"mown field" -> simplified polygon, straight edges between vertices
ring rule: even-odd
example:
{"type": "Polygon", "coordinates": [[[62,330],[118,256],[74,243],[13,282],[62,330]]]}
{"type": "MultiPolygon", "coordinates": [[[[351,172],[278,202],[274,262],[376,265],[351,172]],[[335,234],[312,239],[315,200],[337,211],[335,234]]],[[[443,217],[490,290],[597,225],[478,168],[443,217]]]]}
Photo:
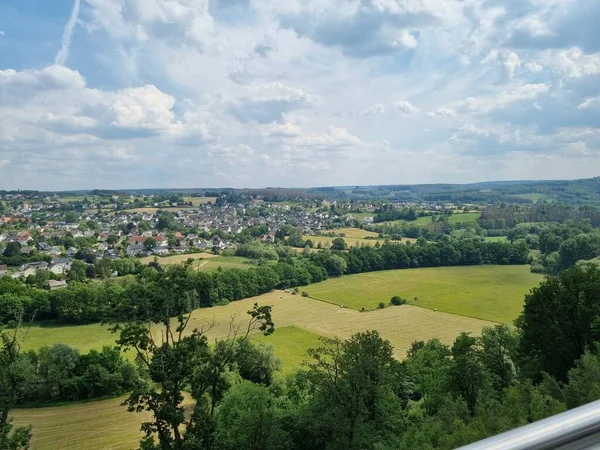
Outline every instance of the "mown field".
{"type": "MultiPolygon", "coordinates": [[[[408,305],[363,313],[353,309],[341,308],[336,305],[279,291],[274,291],[261,296],[233,302],[228,305],[194,310],[188,329],[205,328],[208,339],[223,338],[229,334],[232,321],[243,328],[247,323],[247,312],[255,302],[272,305],[273,309],[273,318],[278,329],[294,326],[321,336],[347,338],[356,332],[376,329],[394,345],[397,356],[402,357],[413,341],[419,339],[438,338],[449,344],[462,331],[478,332],[484,326],[492,324],[489,322],[408,305]]],[[[85,351],[114,343],[114,336],[104,327],[98,324],[61,327],[33,327],[27,337],[24,348],[35,348],[62,342],[85,351]]],[[[284,337],[278,338],[272,336],[264,338],[267,343],[271,341],[275,349],[280,345],[284,347],[290,345],[284,337]]],[[[160,328],[156,327],[153,331],[158,338],[160,334],[160,328]]]]}
{"type": "Polygon", "coordinates": [[[201,204],[212,203],[213,205],[216,201],[217,197],[184,197],[184,201],[188,202],[192,202],[193,206],[197,207],[201,204]]]}
{"type": "MultiPolygon", "coordinates": [[[[342,228],[329,231],[339,234],[345,234],[344,239],[348,247],[362,246],[365,245],[374,246],[378,241],[381,245],[386,240],[378,238],[378,233],[373,232],[357,228],[342,228]]],[[[330,248],[333,240],[337,237],[323,236],[313,236],[303,235],[304,240],[310,239],[314,244],[315,249],[320,242],[323,248],[330,248]]],[[[411,242],[416,242],[416,239],[408,238],[402,238],[402,243],[411,242]]]]}
{"type": "Polygon", "coordinates": [[[150,413],[129,413],[126,408],[120,405],[124,397],[61,406],[24,409],[16,409],[10,412],[17,425],[33,424],[33,437],[31,443],[32,450],[54,450],[77,449],[88,450],[103,449],[126,450],[138,448],[141,435],[140,426],[143,421],[150,419],[150,413]]]}
{"type": "Polygon", "coordinates": [[[390,298],[395,295],[405,298],[413,305],[459,315],[497,322],[510,323],[521,313],[525,293],[544,279],[541,275],[531,273],[527,264],[520,266],[477,266],[430,268],[373,272],[330,279],[323,282],[308,286],[304,289],[313,297],[329,301],[359,310],[363,307],[368,310],[376,309],[379,302],[389,303],[390,298]]]}
{"type": "Polygon", "coordinates": [[[158,261],[162,266],[166,266],[186,262],[190,258],[195,260],[200,259],[208,259],[218,257],[220,256],[209,252],[200,252],[196,253],[183,254],[170,256],[161,257],[163,256],[150,256],[139,259],[142,264],[147,264],[154,261],[156,257],[158,261]]]}

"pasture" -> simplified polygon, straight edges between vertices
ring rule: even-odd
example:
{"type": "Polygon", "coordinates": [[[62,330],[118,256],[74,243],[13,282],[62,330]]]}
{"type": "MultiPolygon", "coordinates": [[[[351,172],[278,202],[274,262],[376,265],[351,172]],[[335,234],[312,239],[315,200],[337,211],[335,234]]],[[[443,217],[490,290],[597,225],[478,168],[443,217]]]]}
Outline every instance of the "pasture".
{"type": "Polygon", "coordinates": [[[300,368],[303,362],[307,359],[306,355],[308,348],[314,348],[319,346],[319,335],[294,326],[286,326],[288,327],[277,328],[276,332],[268,337],[261,334],[256,334],[251,338],[255,342],[259,342],[273,347],[274,355],[282,361],[282,374],[288,374],[300,368]]]}
{"type": "MultiPolygon", "coordinates": [[[[393,344],[397,357],[403,357],[413,340],[426,340],[435,337],[448,344],[463,330],[477,334],[483,326],[490,326],[490,322],[407,305],[362,313],[353,309],[341,308],[336,305],[279,291],[274,291],[257,297],[233,302],[228,305],[194,310],[188,327],[189,332],[195,328],[204,329],[209,340],[228,337],[233,326],[243,330],[249,321],[246,312],[251,309],[254,303],[273,305],[273,319],[277,329],[295,327],[319,335],[344,339],[359,331],[377,330],[393,344]]],[[[84,351],[113,344],[115,336],[99,324],[51,328],[43,327],[32,327],[25,343],[25,348],[35,348],[62,342],[84,351]]],[[[293,340],[298,339],[298,334],[288,330],[278,336],[260,337],[261,341],[272,345],[284,364],[294,365],[294,358],[286,364],[290,356],[298,357],[295,350],[284,350],[291,345],[299,345],[304,348],[311,339],[306,336],[302,337],[303,344],[291,344],[286,336],[293,340]]],[[[160,327],[156,326],[153,331],[156,337],[160,336],[160,327]]]]}
{"type": "Polygon", "coordinates": [[[537,286],[543,279],[541,275],[531,273],[528,265],[520,266],[474,266],[429,268],[373,272],[330,279],[304,288],[312,297],[329,301],[359,310],[364,307],[368,311],[377,308],[379,302],[389,303],[390,298],[395,295],[405,298],[413,305],[459,315],[497,322],[510,324],[521,313],[525,294],[533,287],[537,286]]]}
{"type": "Polygon", "coordinates": [[[198,207],[201,204],[205,204],[209,203],[213,204],[217,201],[217,197],[184,197],[184,201],[189,202],[191,202],[194,207],[198,207]]]}
{"type": "Polygon", "coordinates": [[[142,264],[148,264],[153,261],[156,257],[160,265],[165,266],[187,262],[186,261],[190,258],[195,260],[202,259],[218,258],[221,256],[208,252],[200,252],[196,253],[181,254],[170,256],[150,256],[139,259],[142,264]]]}
{"type": "Polygon", "coordinates": [[[90,449],[102,449],[127,450],[139,447],[139,441],[142,436],[140,426],[142,422],[151,418],[150,414],[146,412],[138,413],[129,413],[126,408],[120,405],[125,397],[119,397],[106,400],[102,400],[58,406],[21,409],[16,409],[10,412],[17,425],[33,424],[33,437],[31,443],[31,448],[37,450],[90,449]]]}

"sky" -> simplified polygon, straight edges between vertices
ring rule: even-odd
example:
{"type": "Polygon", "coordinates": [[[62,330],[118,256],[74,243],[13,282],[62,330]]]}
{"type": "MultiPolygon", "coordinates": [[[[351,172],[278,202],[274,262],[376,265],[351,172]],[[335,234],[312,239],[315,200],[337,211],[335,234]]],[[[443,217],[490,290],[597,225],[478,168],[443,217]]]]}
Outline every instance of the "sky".
{"type": "Polygon", "coordinates": [[[374,184],[461,183],[490,180],[569,179],[600,176],[600,0],[3,0],[0,4],[0,189],[68,190],[179,187],[295,187],[374,184]]]}

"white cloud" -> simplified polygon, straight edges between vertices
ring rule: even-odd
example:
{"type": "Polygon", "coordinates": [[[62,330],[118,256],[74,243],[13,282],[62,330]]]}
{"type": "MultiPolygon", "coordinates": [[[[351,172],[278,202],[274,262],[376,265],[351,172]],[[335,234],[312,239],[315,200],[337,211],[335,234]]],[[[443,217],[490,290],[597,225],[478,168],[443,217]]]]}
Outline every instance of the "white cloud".
{"type": "MultiPolygon", "coordinates": [[[[44,67],[45,60],[34,61],[42,39],[5,49],[0,74],[0,160],[5,161],[0,187],[52,188],[226,185],[230,186],[299,185],[459,181],[490,178],[585,176],[597,172],[598,131],[597,112],[600,95],[600,36],[594,18],[600,4],[592,0],[474,0],[443,2],[436,0],[361,0],[342,2],[331,0],[83,0],[78,13],[75,1],[56,62],[78,68],[77,72],[60,65],[44,67]],[[21,69],[24,59],[18,52],[27,53],[32,69],[21,69]],[[87,32],[83,40],[72,34],[79,26],[87,32]]],[[[44,36],[42,40],[56,43],[59,36],[44,36]]]]}
{"type": "Polygon", "coordinates": [[[417,115],[421,113],[420,109],[416,107],[409,102],[405,100],[403,100],[395,103],[395,107],[400,111],[406,115],[417,115]]]}
{"type": "Polygon", "coordinates": [[[376,104],[371,106],[370,106],[361,112],[362,117],[363,116],[382,115],[385,113],[385,109],[383,105],[381,104],[376,104]]]}
{"type": "Polygon", "coordinates": [[[5,36],[5,32],[2,30],[0,30],[0,36],[5,36]]]}
{"type": "Polygon", "coordinates": [[[578,109],[583,109],[600,107],[600,96],[598,97],[587,98],[585,101],[578,105],[578,109]]]}

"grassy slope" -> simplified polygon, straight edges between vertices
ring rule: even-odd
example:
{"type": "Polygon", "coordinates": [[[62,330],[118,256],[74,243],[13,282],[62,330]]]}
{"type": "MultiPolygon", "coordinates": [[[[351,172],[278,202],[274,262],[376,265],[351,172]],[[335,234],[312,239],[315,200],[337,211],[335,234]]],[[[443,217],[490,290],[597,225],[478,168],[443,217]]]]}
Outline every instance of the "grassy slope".
{"type": "Polygon", "coordinates": [[[140,429],[141,422],[151,417],[146,413],[129,413],[126,408],[120,405],[124,397],[113,399],[74,404],[63,406],[28,409],[16,409],[11,413],[17,424],[33,424],[33,430],[32,449],[39,450],[82,449],[136,449],[142,436],[140,429]]]}
{"type": "MultiPolygon", "coordinates": [[[[331,337],[348,338],[357,331],[377,330],[395,346],[397,356],[403,356],[413,340],[425,340],[436,337],[448,344],[462,331],[468,331],[477,334],[483,326],[490,325],[490,322],[438,312],[412,306],[392,307],[381,310],[364,313],[316,300],[276,291],[257,297],[233,302],[229,305],[195,310],[192,315],[188,329],[212,326],[206,333],[209,340],[225,337],[229,334],[231,318],[235,315],[235,323],[241,323],[243,329],[247,321],[246,312],[256,303],[273,305],[273,319],[278,329],[294,326],[316,334],[331,337]]],[[[26,348],[35,348],[61,342],[74,346],[83,351],[114,343],[114,337],[102,326],[96,324],[91,325],[55,328],[34,327],[30,333],[26,342],[26,348]]],[[[271,341],[277,353],[279,345],[285,348],[290,345],[284,338],[275,338],[271,341]]],[[[154,332],[158,339],[161,330],[155,326],[154,332]]],[[[285,350],[280,356],[285,363],[285,350]]]]}
{"type": "Polygon", "coordinates": [[[406,298],[414,305],[460,315],[498,322],[511,323],[521,313],[524,296],[532,287],[537,286],[542,279],[540,275],[530,273],[529,266],[481,266],[430,268],[376,272],[348,276],[328,280],[304,288],[313,297],[331,301],[355,309],[375,309],[380,301],[387,304],[393,295],[399,295],[406,298]]]}
{"type": "Polygon", "coordinates": [[[309,348],[313,348],[319,346],[319,335],[294,326],[289,326],[277,329],[275,333],[269,336],[257,335],[252,340],[272,346],[275,354],[282,362],[282,372],[286,374],[290,373],[299,368],[306,359],[306,353],[309,348]]]}

